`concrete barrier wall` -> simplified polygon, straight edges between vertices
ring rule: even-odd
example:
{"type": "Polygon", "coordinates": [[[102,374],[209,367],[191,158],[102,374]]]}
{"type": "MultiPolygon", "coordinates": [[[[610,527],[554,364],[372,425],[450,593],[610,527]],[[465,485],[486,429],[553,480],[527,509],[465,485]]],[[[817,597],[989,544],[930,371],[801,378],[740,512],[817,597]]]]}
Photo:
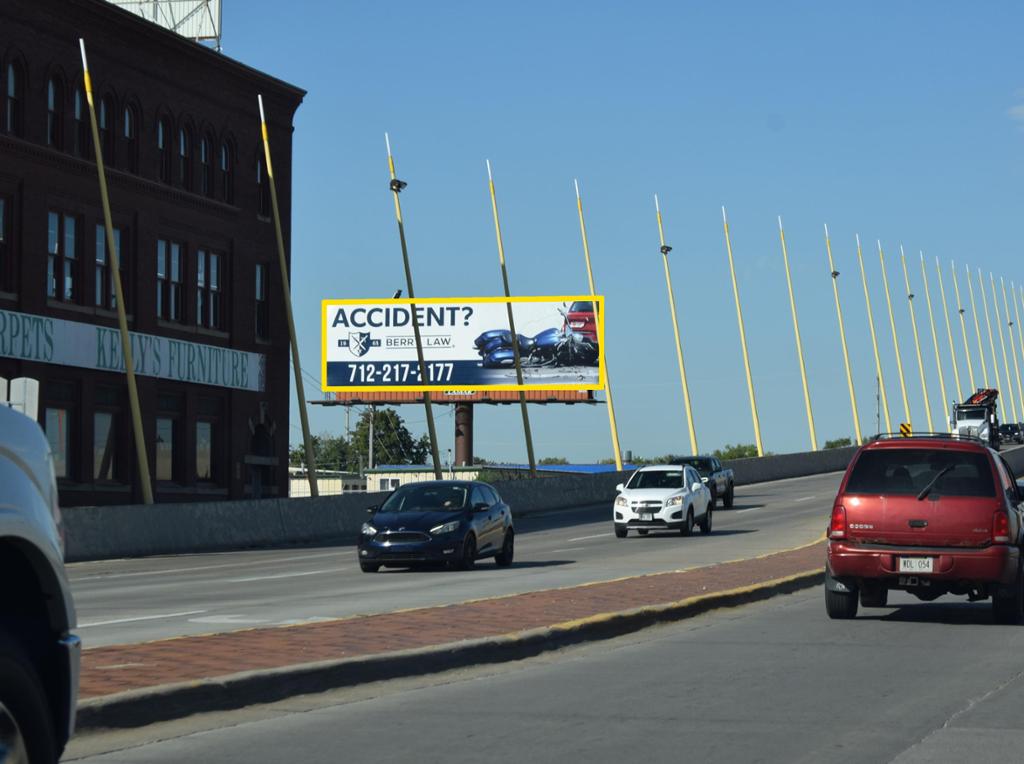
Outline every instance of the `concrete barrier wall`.
{"type": "MultiPolygon", "coordinates": [[[[355,543],[368,506],[382,502],[383,492],[322,497],[124,506],[74,507],[63,510],[66,532],[68,561],[76,561],[301,545],[355,543]]],[[[595,475],[563,475],[537,480],[511,480],[494,484],[517,516],[605,503],[610,506],[615,494],[615,485],[628,479],[628,473],[606,473],[595,475]]],[[[726,462],[735,471],[737,485],[843,470],[856,449],[849,448],[801,454],[790,454],[726,462]]]]}

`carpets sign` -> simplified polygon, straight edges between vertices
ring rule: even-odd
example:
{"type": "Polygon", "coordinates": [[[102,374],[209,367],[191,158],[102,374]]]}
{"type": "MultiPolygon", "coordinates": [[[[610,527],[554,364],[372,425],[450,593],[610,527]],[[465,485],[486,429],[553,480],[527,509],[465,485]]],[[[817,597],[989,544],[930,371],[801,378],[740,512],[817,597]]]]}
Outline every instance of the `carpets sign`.
{"type": "MultiPolygon", "coordinates": [[[[119,332],[112,328],[47,317],[0,310],[0,356],[32,361],[121,373],[125,371],[119,332]]],[[[135,373],[141,376],[155,377],[177,381],[261,392],[265,386],[265,356],[232,349],[131,332],[130,336],[135,373]]]]}

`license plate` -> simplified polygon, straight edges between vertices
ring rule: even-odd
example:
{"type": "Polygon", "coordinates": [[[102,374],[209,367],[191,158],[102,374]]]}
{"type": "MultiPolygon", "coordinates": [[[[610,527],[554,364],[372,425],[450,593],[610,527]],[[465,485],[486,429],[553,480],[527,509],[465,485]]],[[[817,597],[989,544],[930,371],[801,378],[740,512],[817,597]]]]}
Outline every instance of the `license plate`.
{"type": "Polygon", "coordinates": [[[653,513],[640,513],[639,516],[640,521],[653,521],[653,513]]]}
{"type": "Polygon", "coordinates": [[[899,572],[904,573],[933,573],[933,558],[929,557],[901,557],[899,560],[899,572]]]}

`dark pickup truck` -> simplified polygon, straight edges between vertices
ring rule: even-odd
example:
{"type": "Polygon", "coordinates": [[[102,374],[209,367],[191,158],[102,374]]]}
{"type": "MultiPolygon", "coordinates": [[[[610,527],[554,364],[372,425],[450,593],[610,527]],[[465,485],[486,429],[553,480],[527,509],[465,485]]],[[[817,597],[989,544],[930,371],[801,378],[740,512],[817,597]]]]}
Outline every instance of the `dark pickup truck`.
{"type": "Polygon", "coordinates": [[[732,469],[724,468],[718,458],[711,456],[693,456],[681,458],[681,463],[689,465],[695,468],[701,476],[703,482],[708,485],[712,493],[712,501],[715,505],[720,500],[724,507],[731,508],[734,502],[734,473],[732,469]]]}

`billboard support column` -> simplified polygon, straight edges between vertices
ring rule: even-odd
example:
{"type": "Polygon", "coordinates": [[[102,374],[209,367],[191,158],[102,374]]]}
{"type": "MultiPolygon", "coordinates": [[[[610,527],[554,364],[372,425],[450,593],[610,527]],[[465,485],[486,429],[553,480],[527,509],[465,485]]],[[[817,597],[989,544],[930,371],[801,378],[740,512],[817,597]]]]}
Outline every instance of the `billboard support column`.
{"type": "Polygon", "coordinates": [[[837,283],[837,279],[840,274],[835,268],[832,255],[828,228],[826,223],[824,227],[825,233],[825,240],[840,332],[841,347],[847,380],[857,446],[861,445],[863,441],[852,373],[848,350],[844,323],[837,283]]]}
{"type": "MultiPolygon", "coordinates": [[[[606,353],[605,372],[605,390],[614,457],[617,471],[622,471],[623,467],[610,378],[607,367],[607,355],[606,353]]],[[[582,241],[587,271],[590,293],[592,297],[596,296],[596,290],[591,263],[588,239],[584,218],[583,210],[578,181],[574,180],[582,241]]],[[[602,315],[599,320],[605,321],[602,315]]]]}
{"type": "Polygon", "coordinates": [[[272,165],[268,131],[263,104],[262,96],[258,94],[262,139],[272,206],[284,301],[292,353],[292,360],[307,466],[307,475],[310,487],[310,496],[315,497],[319,496],[316,472],[315,457],[311,441],[307,409],[301,371],[301,367],[290,294],[290,285],[275,181],[272,165]]]}
{"type": "MultiPolygon", "coordinates": [[[[503,281],[504,291],[506,298],[511,297],[496,198],[495,188],[490,163],[487,159],[488,181],[500,264],[503,281]]],[[[520,390],[519,395],[531,478],[537,476],[536,465],[530,424],[526,400],[525,392],[520,390]]],[[[517,378],[517,382],[520,387],[524,384],[518,338],[514,322],[512,302],[506,303],[511,337],[511,342],[517,378]]]]}
{"type": "MultiPolygon", "coordinates": [[[[389,136],[385,133],[390,179],[389,187],[393,194],[394,204],[409,298],[414,300],[415,296],[399,195],[406,186],[406,183],[397,179],[390,143],[389,136]]],[[[432,408],[432,398],[429,391],[424,391],[424,403],[434,476],[437,481],[443,478],[435,424],[432,408]]],[[[425,361],[419,323],[416,317],[416,304],[409,304],[413,317],[411,322],[413,327],[420,377],[424,384],[429,384],[429,378],[425,361]]]]}
{"type": "Polygon", "coordinates": [[[472,403],[466,402],[459,402],[454,405],[455,436],[454,441],[454,466],[473,466],[473,445],[474,407],[472,403]]]}
{"type": "Polygon", "coordinates": [[[754,429],[758,457],[764,455],[761,437],[760,427],[746,341],[745,331],[731,245],[731,239],[725,207],[723,205],[722,210],[724,232],[733,291],[737,314],[741,345],[754,429]]]}
{"type": "Polygon", "coordinates": [[[120,275],[120,257],[113,234],[112,218],[102,153],[102,149],[93,97],[92,84],[87,62],[84,40],[80,38],[80,46],[84,79],[101,194],[107,250],[109,254],[112,277],[114,284],[120,338],[124,361],[141,490],[144,504],[153,504],[153,496],[138,394],[134,370],[134,362],[126,316],[126,309],[120,275]]]}
{"type": "Polygon", "coordinates": [[[876,375],[881,405],[884,415],[887,432],[892,432],[891,416],[887,396],[877,339],[866,274],[862,253],[862,249],[859,234],[856,234],[856,247],[859,266],[861,274],[873,351],[876,369],[876,375]]]}

